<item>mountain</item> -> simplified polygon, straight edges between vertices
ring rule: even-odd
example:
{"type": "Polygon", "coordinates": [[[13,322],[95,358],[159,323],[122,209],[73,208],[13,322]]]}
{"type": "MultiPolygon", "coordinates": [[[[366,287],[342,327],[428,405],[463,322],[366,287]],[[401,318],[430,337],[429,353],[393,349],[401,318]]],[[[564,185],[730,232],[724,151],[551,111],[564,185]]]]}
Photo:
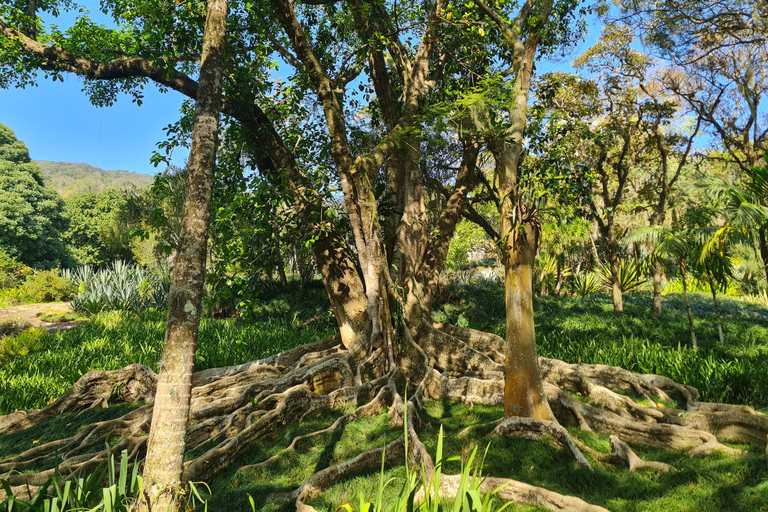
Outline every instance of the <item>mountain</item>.
{"type": "Polygon", "coordinates": [[[77,193],[90,191],[97,192],[107,188],[121,188],[133,186],[141,188],[151,185],[154,175],[136,173],[122,170],[108,171],[83,163],[55,162],[35,160],[35,161],[45,177],[48,185],[64,197],[77,193]]]}

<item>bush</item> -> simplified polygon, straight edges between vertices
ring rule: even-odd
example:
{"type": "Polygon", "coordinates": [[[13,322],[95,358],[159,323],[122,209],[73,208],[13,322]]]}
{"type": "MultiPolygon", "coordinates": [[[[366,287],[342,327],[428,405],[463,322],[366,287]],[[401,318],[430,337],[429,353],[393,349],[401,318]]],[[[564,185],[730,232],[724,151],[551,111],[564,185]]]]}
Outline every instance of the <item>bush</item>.
{"type": "MultiPolygon", "coordinates": [[[[648,280],[644,264],[640,261],[622,260],[619,267],[619,286],[622,293],[629,293],[637,290],[643,286],[648,280]]],[[[607,262],[600,265],[597,269],[597,274],[604,287],[611,289],[613,284],[610,265],[607,262]]]]}
{"type": "Polygon", "coordinates": [[[585,297],[602,292],[602,285],[598,276],[592,272],[582,272],[574,275],[571,281],[571,287],[574,293],[579,297],[585,297]]]}
{"type": "Polygon", "coordinates": [[[59,269],[41,271],[27,276],[23,284],[0,291],[0,307],[37,303],[66,301],[72,298],[75,288],[69,280],[62,276],[59,269]]]}
{"type": "Polygon", "coordinates": [[[32,269],[24,265],[0,248],[0,289],[12,288],[22,283],[25,277],[32,273],[32,269]]]}
{"type": "Polygon", "coordinates": [[[71,299],[75,291],[74,287],[68,279],[62,276],[59,269],[41,271],[28,277],[23,286],[30,300],[35,303],[42,302],[58,302],[71,299]]]}

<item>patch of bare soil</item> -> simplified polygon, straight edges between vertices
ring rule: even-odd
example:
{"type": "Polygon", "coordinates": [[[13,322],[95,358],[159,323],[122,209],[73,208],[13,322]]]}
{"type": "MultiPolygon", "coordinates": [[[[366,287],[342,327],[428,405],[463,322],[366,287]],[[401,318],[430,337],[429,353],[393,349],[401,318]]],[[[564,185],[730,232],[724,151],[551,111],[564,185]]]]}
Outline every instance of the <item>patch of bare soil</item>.
{"type": "Polygon", "coordinates": [[[39,313],[56,314],[68,314],[73,312],[71,304],[62,302],[54,303],[35,304],[0,308],[0,322],[7,320],[18,319],[25,321],[35,327],[41,327],[49,332],[54,332],[60,330],[68,330],[84,322],[80,321],[54,322],[48,322],[41,319],[38,315],[39,313]]]}

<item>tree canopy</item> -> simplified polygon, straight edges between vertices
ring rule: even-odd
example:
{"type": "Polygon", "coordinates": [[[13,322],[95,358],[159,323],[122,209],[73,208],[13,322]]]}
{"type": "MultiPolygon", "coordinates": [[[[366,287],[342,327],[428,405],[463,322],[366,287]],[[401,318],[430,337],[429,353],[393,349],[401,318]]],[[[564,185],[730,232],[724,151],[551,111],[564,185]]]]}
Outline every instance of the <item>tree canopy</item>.
{"type": "Polygon", "coordinates": [[[62,232],[68,227],[68,218],[65,212],[63,201],[56,192],[46,187],[42,173],[31,160],[26,145],[15,137],[15,133],[5,125],[0,124],[0,246],[9,255],[29,266],[44,269],[61,266],[66,260],[65,246],[61,239],[62,232]]]}

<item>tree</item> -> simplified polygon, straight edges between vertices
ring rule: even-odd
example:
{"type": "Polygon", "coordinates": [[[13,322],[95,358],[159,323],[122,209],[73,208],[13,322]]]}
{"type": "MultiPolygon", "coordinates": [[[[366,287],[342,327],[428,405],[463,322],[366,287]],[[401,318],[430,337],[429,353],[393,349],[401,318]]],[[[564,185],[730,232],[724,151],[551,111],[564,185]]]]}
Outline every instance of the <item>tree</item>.
{"type": "Polygon", "coordinates": [[[16,139],[15,133],[5,125],[0,124],[0,247],[10,256],[29,266],[45,269],[58,267],[67,261],[66,249],[61,239],[62,232],[67,228],[68,219],[64,209],[64,202],[56,192],[46,187],[42,174],[30,158],[27,148],[22,141],[16,139]]]}
{"type": "MultiPolygon", "coordinates": [[[[240,36],[227,41],[222,111],[233,132],[228,140],[289,205],[316,260],[339,326],[339,335],[255,363],[195,373],[188,449],[200,446],[213,431],[225,433],[215,446],[186,464],[181,478],[193,481],[212,478],[260,438],[325,406],[363,405],[336,422],[333,430],[360,416],[391,407],[394,422],[408,410],[407,433],[386,448],[387,461],[414,460],[429,473],[434,466],[419,440],[415,420],[423,398],[459,397],[479,404],[505,394],[502,375],[508,375],[507,413],[570,421],[592,406],[574,401],[558,388],[579,381],[585,395],[599,394],[609,387],[640,389],[651,396],[673,393],[694,404],[693,393],[678,384],[598,367],[583,368],[549,360],[537,361],[531,307],[531,273],[538,235],[539,191],[529,189],[521,165],[529,88],[536,55],[558,46],[569,36],[575,3],[533,0],[522,5],[432,2],[418,5],[395,2],[326,1],[297,3],[275,0],[233,4],[228,26],[240,36]],[[488,333],[432,322],[431,306],[451,238],[468,200],[468,193],[484,186],[490,194],[495,185],[476,170],[483,147],[490,148],[496,169],[509,308],[507,340],[488,333]],[[448,193],[439,212],[427,212],[427,178],[439,176],[448,193]],[[273,86],[269,78],[270,51],[291,67],[290,87],[273,86]],[[322,132],[284,121],[301,109],[322,112],[322,132]],[[448,166],[441,166],[428,152],[437,138],[446,141],[448,166]],[[330,207],[326,199],[335,192],[345,199],[342,212],[330,207]],[[498,104],[509,99],[503,109],[479,107],[498,104]],[[411,383],[407,403],[403,399],[406,383],[411,383]]],[[[75,31],[50,33],[45,46],[24,29],[25,14],[16,9],[0,23],[5,51],[0,52],[9,83],[25,83],[33,69],[82,75],[94,101],[108,101],[117,89],[141,96],[139,87],[149,80],[193,98],[202,97],[195,76],[201,16],[197,5],[119,0],[104,5],[118,22],[133,27],[117,33],[82,20],[75,31]]],[[[318,472],[290,495],[300,509],[312,496],[353,472],[381,464],[381,450],[318,472]]],[[[107,378],[110,387],[131,380],[121,396],[146,397],[154,387],[153,371],[131,367],[120,374],[90,375],[77,387],[98,394],[107,378]]],[[[36,414],[2,420],[5,430],[34,422],[67,403],[91,401],[76,389],[64,400],[36,414]]],[[[507,424],[536,425],[567,440],[567,432],[544,420],[507,418],[507,424]]],[[[173,145],[188,131],[188,115],[171,130],[173,145]]],[[[149,408],[125,421],[144,432],[149,408]]],[[[120,442],[140,456],[142,441],[132,434],[120,442]]],[[[687,442],[697,446],[711,434],[694,433],[687,442]]],[[[596,412],[589,420],[608,429],[609,421],[596,412]]],[[[35,477],[26,475],[11,478],[14,486],[35,477]]],[[[623,397],[609,393],[608,402],[626,404],[623,397]]],[[[676,434],[659,436],[672,447],[676,434]]],[[[547,494],[537,490],[525,497],[547,494]]]]}
{"type": "Polygon", "coordinates": [[[768,280],[768,166],[755,166],[750,169],[750,174],[746,176],[740,185],[730,183],[710,177],[703,177],[694,187],[712,199],[718,201],[722,207],[725,218],[723,223],[708,241],[704,249],[706,255],[714,252],[725,243],[732,243],[742,241],[758,247],[763,263],[764,272],[768,280]]]}
{"type": "Polygon", "coordinates": [[[72,256],[72,263],[79,265],[86,264],[98,266],[104,266],[113,261],[119,259],[128,261],[132,259],[129,228],[125,217],[126,199],[124,194],[115,189],[106,189],[100,192],[86,192],[73,195],[64,200],[67,214],[69,218],[69,228],[62,234],[62,239],[67,245],[72,256]]]}
{"type": "Polygon", "coordinates": [[[209,221],[218,136],[227,16],[227,0],[208,0],[207,11],[200,67],[200,84],[197,97],[178,246],[174,264],[165,339],[158,378],[143,475],[143,485],[136,509],[150,511],[183,510],[183,467],[199,324],[202,310],[209,221]]]}
{"type": "Polygon", "coordinates": [[[698,261],[700,253],[696,255],[696,235],[694,231],[678,223],[678,219],[674,218],[672,227],[661,225],[653,225],[637,229],[626,239],[630,241],[641,241],[654,245],[653,255],[656,259],[664,257],[673,257],[677,262],[680,270],[690,334],[691,346],[694,350],[698,349],[692,313],[688,293],[688,260],[698,261]]]}
{"type": "Polygon", "coordinates": [[[766,35],[766,3],[758,1],[736,0],[730,2],[677,0],[665,0],[661,2],[649,2],[645,0],[633,0],[622,5],[622,15],[637,27],[650,47],[672,63],[663,80],[666,87],[688,105],[701,120],[713,139],[719,143],[730,161],[748,175],[751,167],[764,163],[760,161],[768,143],[768,126],[765,114],[765,101],[768,90],[768,39],[766,35]]]}

